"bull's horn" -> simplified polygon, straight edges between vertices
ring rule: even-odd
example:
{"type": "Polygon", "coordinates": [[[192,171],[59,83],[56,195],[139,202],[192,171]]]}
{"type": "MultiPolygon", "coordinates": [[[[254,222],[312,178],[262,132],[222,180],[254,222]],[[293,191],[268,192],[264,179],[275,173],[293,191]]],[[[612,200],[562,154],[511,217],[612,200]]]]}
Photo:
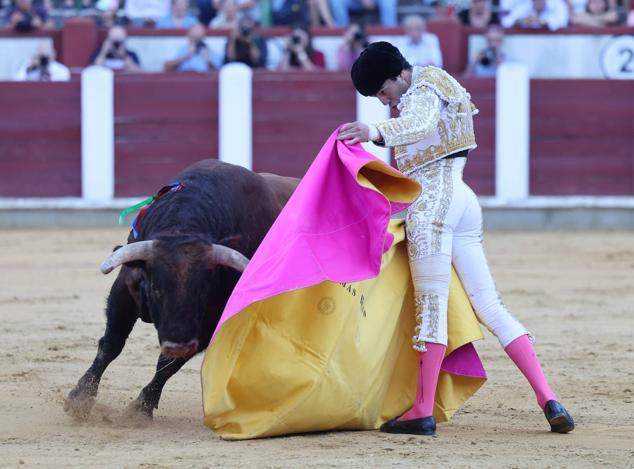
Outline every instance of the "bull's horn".
{"type": "Polygon", "coordinates": [[[215,265],[220,265],[230,267],[241,272],[245,269],[249,261],[243,254],[231,248],[218,244],[212,244],[213,249],[211,261],[215,265]]]}
{"type": "Polygon", "coordinates": [[[101,264],[100,269],[103,274],[108,274],[117,267],[125,263],[140,260],[148,260],[151,256],[154,245],[154,241],[150,240],[148,241],[140,241],[126,245],[115,251],[101,264]]]}

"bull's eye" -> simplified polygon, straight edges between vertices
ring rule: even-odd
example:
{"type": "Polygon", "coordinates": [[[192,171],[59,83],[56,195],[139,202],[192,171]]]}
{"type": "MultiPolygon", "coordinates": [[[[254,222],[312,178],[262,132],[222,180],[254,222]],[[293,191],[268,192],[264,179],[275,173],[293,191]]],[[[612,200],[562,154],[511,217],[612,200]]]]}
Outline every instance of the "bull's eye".
{"type": "Polygon", "coordinates": [[[162,292],[160,288],[153,282],[150,283],[150,288],[152,295],[158,298],[159,298],[162,296],[162,292]]]}

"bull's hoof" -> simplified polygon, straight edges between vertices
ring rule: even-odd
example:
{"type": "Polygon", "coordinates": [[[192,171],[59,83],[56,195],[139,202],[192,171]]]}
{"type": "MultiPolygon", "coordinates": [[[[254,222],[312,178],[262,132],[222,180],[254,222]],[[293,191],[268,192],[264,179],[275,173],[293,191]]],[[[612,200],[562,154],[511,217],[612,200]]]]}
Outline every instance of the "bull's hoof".
{"type": "Polygon", "coordinates": [[[64,411],[73,417],[78,420],[87,420],[95,403],[95,398],[82,393],[78,389],[73,389],[64,402],[64,411]]]}
{"type": "Polygon", "coordinates": [[[125,418],[136,421],[141,424],[146,423],[152,420],[153,416],[154,406],[146,401],[139,398],[137,398],[128,405],[125,412],[125,418]]]}

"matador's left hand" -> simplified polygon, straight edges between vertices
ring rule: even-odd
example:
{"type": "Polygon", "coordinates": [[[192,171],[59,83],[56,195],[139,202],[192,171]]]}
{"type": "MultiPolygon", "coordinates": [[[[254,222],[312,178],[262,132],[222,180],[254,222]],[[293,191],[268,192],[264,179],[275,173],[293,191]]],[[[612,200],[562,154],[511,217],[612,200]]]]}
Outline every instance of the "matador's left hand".
{"type": "Polygon", "coordinates": [[[361,122],[357,121],[355,122],[343,124],[340,128],[337,137],[338,140],[344,140],[344,144],[345,143],[349,145],[355,144],[361,142],[366,142],[370,141],[370,131],[369,126],[361,122]]]}

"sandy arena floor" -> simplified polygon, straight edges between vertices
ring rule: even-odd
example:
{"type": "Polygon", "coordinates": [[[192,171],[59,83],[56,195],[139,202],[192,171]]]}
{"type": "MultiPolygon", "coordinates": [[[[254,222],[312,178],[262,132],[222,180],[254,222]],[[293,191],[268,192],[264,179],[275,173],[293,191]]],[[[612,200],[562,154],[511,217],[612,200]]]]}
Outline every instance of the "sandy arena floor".
{"type": "Polygon", "coordinates": [[[107,370],[90,420],[77,423],[62,411],[64,397],[91,363],[104,328],[103,302],[114,276],[101,276],[97,267],[113,246],[124,241],[125,231],[0,231],[0,326],[2,333],[0,384],[0,467],[336,467],[606,467],[632,467],[634,459],[634,252],[632,233],[545,233],[515,234],[491,233],[486,236],[489,257],[505,302],[537,337],[537,349],[553,387],[578,422],[577,430],[567,435],[552,435],[535,403],[531,389],[489,333],[478,346],[491,379],[450,422],[439,426],[438,435],[432,438],[364,432],[327,433],[241,442],[224,442],[202,425],[199,376],[200,355],[193,360],[167,384],[153,423],[143,425],[125,420],[124,408],[151,378],[159,349],[154,328],[139,322],[119,359],[107,370]]]}

